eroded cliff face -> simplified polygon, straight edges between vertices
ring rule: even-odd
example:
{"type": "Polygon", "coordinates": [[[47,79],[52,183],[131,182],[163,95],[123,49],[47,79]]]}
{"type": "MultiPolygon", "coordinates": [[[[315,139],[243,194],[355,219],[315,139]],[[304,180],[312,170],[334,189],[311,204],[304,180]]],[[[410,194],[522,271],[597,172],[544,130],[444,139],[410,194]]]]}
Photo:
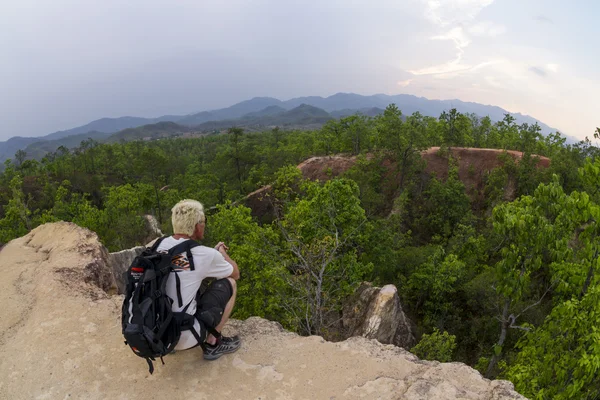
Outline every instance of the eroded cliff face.
{"type": "Polygon", "coordinates": [[[165,357],[165,365],[157,364],[155,374],[150,376],[145,362],[133,354],[123,343],[120,320],[122,296],[116,295],[116,284],[108,263],[108,254],[94,233],[70,223],[61,222],[40,226],[25,236],[11,242],[0,251],[0,300],[3,307],[0,322],[0,399],[60,399],[69,398],[92,399],[147,399],[170,398],[205,399],[400,399],[521,399],[509,382],[487,380],[465,364],[425,362],[399,347],[382,344],[373,339],[353,338],[337,343],[326,342],[321,337],[302,337],[282,329],[279,324],[258,318],[231,322],[226,329],[240,334],[244,343],[239,351],[212,362],[204,361],[200,349],[187,350],[165,357]]]}
{"type": "MultiPolygon", "coordinates": [[[[466,148],[455,147],[448,150],[457,162],[458,170],[458,177],[465,186],[466,193],[472,201],[475,208],[480,208],[484,201],[484,192],[487,176],[494,169],[503,166],[503,155],[505,154],[511,157],[517,162],[522,158],[523,154],[517,151],[505,151],[496,149],[466,148]]],[[[325,181],[341,175],[355,165],[358,157],[352,156],[335,155],[337,156],[323,156],[310,158],[298,165],[305,179],[325,181]]],[[[441,154],[439,147],[433,147],[421,152],[421,157],[425,164],[423,172],[426,177],[435,177],[442,180],[447,179],[449,167],[449,159],[447,155],[441,154]]],[[[266,186],[248,195],[245,201],[245,205],[251,208],[253,216],[267,221],[272,217],[274,210],[270,194],[272,186],[266,186]]],[[[396,190],[401,178],[397,171],[397,166],[384,159],[382,166],[386,172],[383,180],[384,192],[388,204],[392,204],[396,190]]],[[[505,201],[511,201],[515,199],[516,183],[514,179],[510,177],[504,191],[505,201]]],[[[537,168],[548,168],[551,160],[546,157],[538,157],[537,168]]]]}

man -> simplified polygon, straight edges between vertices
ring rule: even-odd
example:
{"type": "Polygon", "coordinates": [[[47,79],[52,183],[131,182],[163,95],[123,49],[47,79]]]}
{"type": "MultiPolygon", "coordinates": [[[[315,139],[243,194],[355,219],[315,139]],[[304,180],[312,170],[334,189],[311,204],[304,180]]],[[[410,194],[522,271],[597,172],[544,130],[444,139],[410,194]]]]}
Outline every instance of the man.
{"type": "MultiPolygon", "coordinates": [[[[174,350],[184,350],[200,345],[204,347],[204,359],[214,360],[227,353],[231,353],[239,349],[241,342],[238,336],[230,337],[220,336],[220,332],[230,316],[234,306],[236,295],[236,281],[240,276],[238,266],[227,254],[228,247],[220,241],[214,249],[204,246],[193,247],[190,251],[193,258],[192,265],[186,252],[173,256],[173,263],[176,267],[167,280],[166,293],[173,301],[172,308],[174,312],[185,312],[196,317],[193,329],[196,331],[184,330],[174,350]],[[203,294],[198,293],[204,278],[217,278],[203,294]],[[210,327],[219,333],[219,337],[209,333],[210,327]],[[198,337],[205,342],[198,344],[198,337]]],[[[200,202],[187,199],[179,202],[172,209],[172,222],[174,235],[163,239],[158,246],[157,251],[166,252],[173,247],[190,239],[198,241],[203,239],[206,223],[203,206],[200,202]]]]}

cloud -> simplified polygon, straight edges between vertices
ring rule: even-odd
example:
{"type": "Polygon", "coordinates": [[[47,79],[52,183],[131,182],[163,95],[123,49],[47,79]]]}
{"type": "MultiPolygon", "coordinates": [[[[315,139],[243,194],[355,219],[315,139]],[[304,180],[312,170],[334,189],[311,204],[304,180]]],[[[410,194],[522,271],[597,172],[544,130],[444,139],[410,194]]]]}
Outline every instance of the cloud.
{"type": "Polygon", "coordinates": [[[425,17],[433,23],[441,27],[446,27],[452,25],[468,22],[474,19],[482,9],[492,4],[495,0],[423,0],[426,6],[425,17]]]}
{"type": "Polygon", "coordinates": [[[543,69],[539,67],[533,66],[529,68],[529,72],[530,71],[541,77],[545,77],[547,76],[547,72],[543,69]]]}
{"type": "Polygon", "coordinates": [[[465,35],[462,27],[457,27],[452,29],[444,34],[433,36],[431,40],[449,40],[453,41],[458,49],[462,49],[468,46],[470,42],[469,38],[465,35]]]}
{"type": "Polygon", "coordinates": [[[480,63],[474,66],[461,63],[461,57],[458,58],[449,62],[439,65],[437,65],[416,70],[407,71],[414,75],[437,75],[440,77],[446,78],[450,74],[454,75],[459,73],[472,72],[501,62],[501,60],[493,60],[480,63]]]}
{"type": "Polygon", "coordinates": [[[408,79],[403,81],[399,81],[398,80],[397,85],[401,87],[406,87],[410,85],[410,83],[414,80],[410,79],[408,79]]]}
{"type": "Polygon", "coordinates": [[[493,76],[485,76],[485,81],[491,86],[497,88],[505,88],[505,86],[493,76]]]}
{"type": "Polygon", "coordinates": [[[558,64],[548,63],[550,64],[546,64],[546,69],[550,71],[555,73],[558,72],[559,65],[558,64]]]}
{"type": "Polygon", "coordinates": [[[415,75],[434,75],[439,78],[445,78],[452,77],[458,74],[481,68],[489,64],[490,62],[481,63],[474,66],[462,63],[463,56],[471,41],[468,34],[495,37],[505,32],[506,28],[502,25],[489,21],[485,21],[472,25],[467,30],[463,27],[471,25],[470,24],[484,8],[492,4],[495,0],[423,0],[425,4],[425,17],[440,28],[445,28],[445,32],[431,37],[432,40],[448,40],[454,42],[456,53],[454,59],[442,64],[412,70],[408,71],[415,75]]]}
{"type": "Polygon", "coordinates": [[[505,33],[507,28],[503,25],[499,24],[489,21],[483,21],[469,27],[468,30],[469,33],[476,36],[484,36],[495,37],[505,33]]]}
{"type": "Polygon", "coordinates": [[[410,70],[409,72],[416,76],[423,75],[438,75],[468,71],[471,67],[471,66],[460,63],[460,58],[444,64],[437,65],[416,70],[410,70]]]}

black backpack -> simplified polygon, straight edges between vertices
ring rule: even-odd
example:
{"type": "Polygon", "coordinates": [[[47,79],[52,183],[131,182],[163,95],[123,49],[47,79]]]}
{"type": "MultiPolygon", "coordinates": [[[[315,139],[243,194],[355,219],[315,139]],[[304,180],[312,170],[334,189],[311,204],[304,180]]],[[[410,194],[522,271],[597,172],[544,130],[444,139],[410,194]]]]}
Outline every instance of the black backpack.
{"type": "Polygon", "coordinates": [[[179,340],[181,332],[185,330],[191,330],[199,344],[203,345],[200,335],[193,327],[195,321],[195,317],[186,313],[189,304],[180,312],[172,312],[172,306],[173,300],[165,292],[167,280],[171,272],[175,273],[179,307],[183,306],[180,288],[180,280],[172,263],[173,256],[186,252],[192,271],[194,267],[191,249],[200,245],[192,240],[188,240],[171,248],[166,254],[155,251],[164,237],[157,240],[151,248],[145,250],[134,260],[126,273],[126,293],[122,308],[122,332],[125,338],[125,344],[130,346],[134,354],[145,359],[148,363],[150,375],[154,372],[153,362],[159,356],[164,365],[162,357],[172,352],[179,340]]]}

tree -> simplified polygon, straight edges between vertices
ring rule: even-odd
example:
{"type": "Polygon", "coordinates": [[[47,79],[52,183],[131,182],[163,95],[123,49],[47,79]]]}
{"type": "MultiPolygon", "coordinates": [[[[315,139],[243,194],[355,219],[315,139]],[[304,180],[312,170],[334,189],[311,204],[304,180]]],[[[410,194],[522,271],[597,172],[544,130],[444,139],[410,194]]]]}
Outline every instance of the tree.
{"type": "Polygon", "coordinates": [[[279,253],[281,246],[279,238],[275,231],[269,226],[260,227],[252,218],[250,209],[243,206],[232,207],[228,205],[219,205],[215,214],[210,216],[207,226],[207,244],[214,245],[217,241],[224,241],[229,247],[229,252],[231,256],[240,266],[242,277],[238,282],[238,296],[234,313],[237,318],[246,318],[252,316],[259,316],[280,321],[287,327],[291,326],[290,318],[283,306],[287,295],[286,277],[289,273],[285,270],[279,253]]]}
{"type": "MultiPolygon", "coordinates": [[[[526,334],[518,341],[517,348],[521,350],[513,364],[507,369],[506,374],[516,385],[521,392],[535,398],[555,398],[559,399],[584,398],[595,398],[600,396],[600,328],[600,281],[599,277],[600,229],[600,207],[592,201],[587,193],[574,192],[567,196],[558,184],[556,175],[552,185],[540,185],[535,196],[542,200],[538,206],[553,224],[553,245],[548,248],[555,260],[550,266],[553,281],[557,282],[553,301],[556,305],[541,326],[526,334]]],[[[595,181],[598,176],[588,161],[586,178],[595,181]]],[[[581,168],[580,173],[584,174],[586,170],[581,168]]]]}
{"type": "Polygon", "coordinates": [[[366,116],[358,115],[353,115],[341,119],[339,122],[342,130],[343,146],[343,151],[349,151],[354,155],[358,155],[363,150],[369,147],[368,145],[369,133],[369,121],[366,116]]]}
{"type": "Polygon", "coordinates": [[[498,133],[498,138],[499,142],[498,145],[505,149],[517,149],[519,145],[520,137],[518,127],[515,122],[515,118],[507,112],[502,121],[499,121],[496,125],[498,133]]]}
{"type": "Polygon", "coordinates": [[[325,155],[329,155],[340,151],[342,141],[343,133],[342,127],[340,121],[336,120],[329,120],[324,124],[319,133],[318,142],[319,147],[321,148],[325,155]]]}
{"type": "Polygon", "coordinates": [[[432,256],[411,275],[408,281],[407,287],[413,300],[412,305],[415,310],[423,319],[425,327],[436,327],[442,329],[446,328],[446,324],[457,312],[456,308],[452,301],[455,293],[462,284],[467,272],[466,264],[453,254],[446,255],[443,249],[438,247],[436,253],[432,256]]]}
{"type": "Polygon", "coordinates": [[[92,173],[96,173],[95,158],[94,160],[95,153],[95,149],[98,147],[99,143],[91,138],[81,141],[80,145],[78,149],[81,153],[84,161],[84,167],[87,172],[92,173]],[[87,162],[89,157],[89,163],[87,162]]]}
{"type": "Polygon", "coordinates": [[[339,313],[344,298],[351,293],[362,279],[370,273],[371,265],[363,265],[358,262],[357,247],[367,221],[358,196],[358,188],[355,182],[345,179],[334,179],[322,185],[314,182],[307,182],[304,189],[308,195],[290,206],[283,221],[278,222],[284,241],[287,255],[286,260],[287,269],[293,273],[289,279],[291,293],[285,305],[289,313],[294,316],[299,330],[306,334],[326,335],[329,328],[338,324],[340,320],[339,313]]]}
{"type": "Polygon", "coordinates": [[[540,399],[595,399],[600,397],[600,286],[595,286],[580,299],[574,298],[555,307],[541,326],[523,337],[517,345],[520,351],[515,361],[507,370],[505,376],[512,381],[519,392],[531,398],[540,399]]]}
{"type": "Polygon", "coordinates": [[[168,183],[165,177],[168,173],[167,169],[169,164],[166,156],[161,149],[153,149],[146,148],[142,152],[136,167],[140,176],[146,177],[153,189],[154,195],[154,207],[155,213],[158,217],[158,222],[163,223],[162,211],[163,212],[160,201],[159,190],[168,183]]]}
{"type": "Polygon", "coordinates": [[[563,226],[556,221],[560,214],[561,206],[566,202],[566,196],[556,181],[549,185],[540,185],[533,196],[525,196],[511,203],[501,204],[493,209],[493,224],[495,232],[502,238],[500,254],[501,258],[496,264],[496,291],[500,298],[500,314],[497,318],[500,323],[500,333],[494,348],[494,354],[488,366],[486,375],[490,377],[502,355],[505,342],[510,328],[528,332],[529,327],[518,324],[518,320],[529,310],[540,305],[544,298],[557,282],[551,281],[531,282],[542,271],[544,267],[552,262],[562,262],[566,249],[567,241],[560,239],[568,234],[568,230],[562,230],[563,226]]]}
{"type": "Polygon", "coordinates": [[[458,168],[452,165],[452,159],[449,166],[448,177],[445,182],[434,178],[429,181],[427,186],[421,194],[412,199],[410,206],[412,210],[407,222],[416,237],[422,241],[428,241],[433,237],[438,237],[445,240],[452,236],[459,223],[469,223],[472,216],[470,201],[466,194],[464,185],[458,177],[458,168]]]}
{"type": "Polygon", "coordinates": [[[19,149],[15,154],[15,159],[16,163],[15,164],[17,168],[20,168],[25,160],[27,156],[27,153],[23,150],[19,149]]]}
{"type": "Polygon", "coordinates": [[[472,140],[472,122],[466,115],[459,113],[454,107],[448,112],[444,111],[440,116],[439,119],[443,127],[443,141],[445,145],[449,147],[456,146],[462,146],[469,145],[472,140]]]}
{"type": "Polygon", "coordinates": [[[441,332],[435,327],[431,334],[424,334],[419,343],[411,349],[411,352],[420,358],[426,360],[445,362],[451,362],[453,353],[456,348],[456,336],[452,335],[445,331],[441,332]]]}
{"type": "Polygon", "coordinates": [[[359,196],[362,206],[365,210],[368,216],[381,215],[382,210],[386,205],[384,199],[382,180],[385,170],[382,166],[382,161],[380,157],[368,158],[364,155],[357,156],[355,164],[342,176],[351,179],[357,183],[359,188],[359,196]]]}
{"type": "Polygon", "coordinates": [[[473,130],[473,146],[477,148],[488,147],[490,146],[488,139],[490,135],[492,125],[491,120],[488,115],[480,119],[476,114],[470,114],[469,116],[472,122],[471,123],[473,130]]]}
{"type": "Polygon", "coordinates": [[[383,114],[378,117],[375,123],[376,135],[376,139],[378,146],[391,152],[392,158],[396,163],[399,176],[399,182],[398,191],[402,191],[410,177],[411,167],[415,166],[420,159],[418,153],[428,146],[426,134],[426,124],[421,114],[417,113],[408,118],[405,123],[402,119],[402,113],[395,104],[390,104],[385,110],[383,114]]]}
{"type": "Polygon", "coordinates": [[[108,187],[102,215],[103,228],[98,233],[105,245],[112,251],[118,251],[131,246],[131,244],[138,245],[146,243],[140,243],[144,237],[144,228],[145,222],[142,215],[153,202],[153,189],[150,185],[144,184],[139,184],[133,185],[128,184],[114,187],[108,187]]]}
{"type": "Polygon", "coordinates": [[[241,138],[243,134],[243,129],[241,128],[233,127],[228,130],[228,134],[230,135],[230,141],[232,149],[231,153],[231,157],[235,167],[236,175],[238,182],[240,195],[243,193],[243,179],[244,181],[242,164],[243,162],[242,149],[241,138]]]}
{"type": "Polygon", "coordinates": [[[0,220],[0,243],[5,243],[11,240],[24,235],[33,228],[31,218],[31,212],[28,206],[28,202],[22,190],[23,181],[20,175],[16,175],[10,182],[9,188],[12,193],[12,197],[9,201],[4,210],[5,217],[0,220]]]}

